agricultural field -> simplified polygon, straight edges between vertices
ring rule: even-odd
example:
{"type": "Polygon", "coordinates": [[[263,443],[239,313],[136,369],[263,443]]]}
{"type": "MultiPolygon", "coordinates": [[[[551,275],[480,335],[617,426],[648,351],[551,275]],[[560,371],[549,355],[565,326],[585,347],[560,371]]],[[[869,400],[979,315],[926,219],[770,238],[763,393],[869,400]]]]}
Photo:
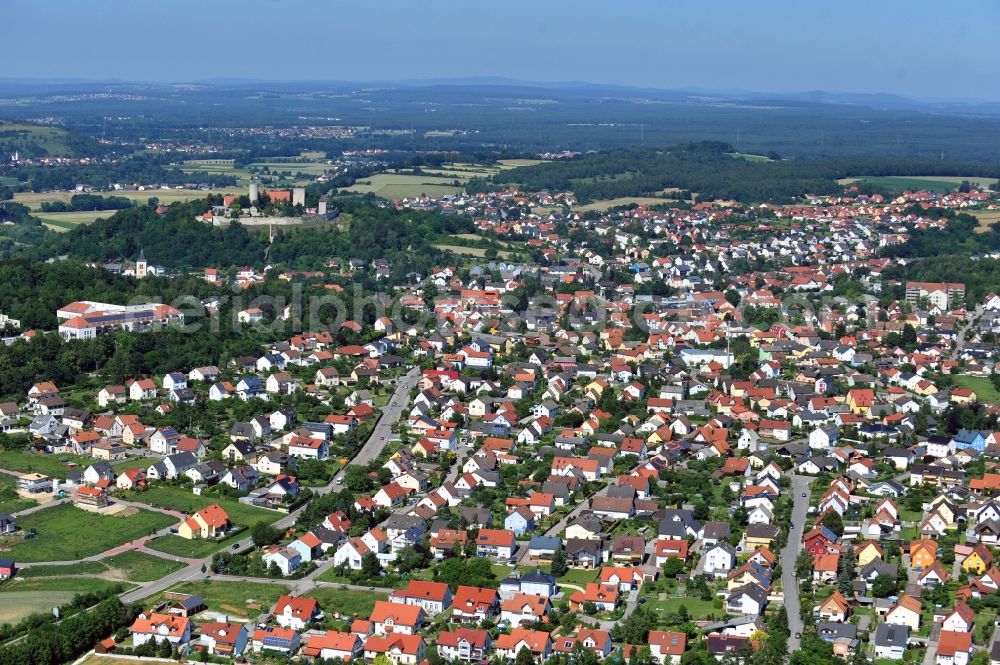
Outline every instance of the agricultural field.
{"type": "Polygon", "coordinates": [[[863,183],[893,191],[916,190],[926,190],[939,193],[944,193],[955,190],[964,181],[968,181],[974,185],[985,186],[991,186],[997,184],[997,179],[975,176],[874,176],[872,177],[856,177],[840,179],[838,183],[846,185],[856,183],[863,183]]]}
{"type": "MultiPolygon", "coordinates": [[[[0,585],[0,623],[14,623],[33,613],[49,613],[53,607],[60,606],[70,601],[76,594],[102,592],[121,582],[78,575],[71,577],[36,577],[11,580],[0,585]]],[[[131,584],[123,584],[127,588],[133,588],[131,584]]]]}
{"type": "Polygon", "coordinates": [[[18,525],[22,530],[36,529],[38,536],[19,542],[5,550],[17,561],[71,561],[92,556],[137,539],[174,524],[175,518],[161,513],[142,511],[126,516],[106,516],[86,511],[66,503],[37,511],[18,520],[18,525]]]}
{"type": "Polygon", "coordinates": [[[978,233],[984,233],[990,230],[990,227],[994,224],[1000,221],[1000,210],[984,210],[980,211],[971,211],[971,214],[975,216],[978,219],[979,223],[975,230],[978,233]]]}
{"type": "Polygon", "coordinates": [[[72,230],[80,225],[92,223],[98,219],[112,216],[115,211],[72,211],[68,212],[38,212],[34,214],[43,221],[44,225],[56,232],[64,232],[72,230]]]}
{"type": "Polygon", "coordinates": [[[616,207],[633,204],[647,206],[670,204],[675,199],[652,197],[620,197],[613,199],[608,199],[595,201],[588,204],[575,206],[572,210],[579,212],[604,211],[616,207]]]}
{"type": "MultiPolygon", "coordinates": [[[[435,243],[431,246],[443,250],[450,251],[456,254],[476,257],[481,258],[485,257],[486,252],[486,248],[460,246],[458,245],[451,245],[444,243],[435,243]]],[[[517,256],[516,252],[505,250],[498,250],[497,254],[498,258],[505,259],[510,259],[517,256]]]]}
{"type": "Polygon", "coordinates": [[[437,197],[449,194],[457,194],[462,191],[462,187],[453,185],[455,178],[415,175],[382,173],[373,175],[357,182],[345,191],[362,194],[373,193],[379,197],[392,200],[407,197],[415,197],[423,195],[437,197]]]}

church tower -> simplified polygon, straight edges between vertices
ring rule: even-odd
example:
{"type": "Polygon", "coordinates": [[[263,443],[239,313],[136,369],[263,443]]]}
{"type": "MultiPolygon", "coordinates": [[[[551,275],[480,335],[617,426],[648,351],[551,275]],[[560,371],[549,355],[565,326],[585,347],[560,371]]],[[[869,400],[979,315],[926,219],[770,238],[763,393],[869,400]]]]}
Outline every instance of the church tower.
{"type": "Polygon", "coordinates": [[[135,265],[135,274],[136,278],[145,278],[147,275],[147,262],[144,254],[144,250],[140,248],[140,252],[135,265]]]}

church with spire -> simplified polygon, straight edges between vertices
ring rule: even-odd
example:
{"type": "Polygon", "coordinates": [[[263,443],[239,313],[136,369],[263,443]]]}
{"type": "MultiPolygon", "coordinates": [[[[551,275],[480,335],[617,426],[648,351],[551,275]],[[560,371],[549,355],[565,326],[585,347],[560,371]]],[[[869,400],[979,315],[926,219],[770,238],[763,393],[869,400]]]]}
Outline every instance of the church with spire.
{"type": "Polygon", "coordinates": [[[136,261],[134,271],[135,273],[135,277],[140,279],[148,276],[148,266],[146,258],[145,259],[144,249],[140,248],[140,252],[136,261]]]}

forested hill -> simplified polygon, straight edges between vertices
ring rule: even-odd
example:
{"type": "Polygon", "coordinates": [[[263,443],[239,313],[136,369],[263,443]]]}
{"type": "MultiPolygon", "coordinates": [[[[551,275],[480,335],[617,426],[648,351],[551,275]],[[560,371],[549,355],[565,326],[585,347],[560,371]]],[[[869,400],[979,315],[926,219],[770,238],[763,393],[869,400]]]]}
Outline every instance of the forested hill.
{"type": "Polygon", "coordinates": [[[142,248],[150,263],[162,265],[172,271],[210,267],[224,268],[245,265],[261,267],[265,261],[277,267],[319,271],[332,259],[358,258],[368,262],[376,258],[388,258],[396,280],[411,271],[425,274],[442,255],[431,243],[445,235],[473,231],[470,220],[463,216],[449,216],[381,208],[361,203],[343,205],[350,220],[345,229],[331,223],[282,228],[269,248],[267,229],[246,227],[236,224],[217,228],[194,219],[216,200],[207,199],[185,203],[173,203],[162,216],[153,207],[141,206],[118,211],[110,217],[49,238],[21,254],[29,259],[42,260],[62,256],[83,261],[109,262],[134,259],[142,248]]]}
{"type": "Polygon", "coordinates": [[[266,247],[266,231],[252,232],[237,224],[220,230],[194,219],[206,209],[206,200],[171,205],[165,214],[159,216],[154,207],[142,206],[118,211],[111,216],[88,225],[82,225],[67,233],[53,236],[26,254],[31,258],[40,259],[62,256],[88,261],[109,262],[135,258],[142,248],[151,263],[159,264],[171,269],[212,266],[253,265],[263,261],[266,247]]]}
{"type": "Polygon", "coordinates": [[[893,176],[926,175],[1000,177],[1000,167],[980,163],[948,162],[926,158],[874,157],[815,160],[783,160],[751,161],[735,155],[733,146],[718,142],[700,142],[666,148],[630,148],[585,154],[576,158],[549,162],[507,170],[493,177],[498,184],[518,184],[530,190],[572,191],[581,203],[601,199],[655,194],[666,188],[677,188],[697,193],[701,199],[723,198],[751,202],[787,202],[807,194],[835,194],[843,189],[836,179],[857,176],[893,176]]]}

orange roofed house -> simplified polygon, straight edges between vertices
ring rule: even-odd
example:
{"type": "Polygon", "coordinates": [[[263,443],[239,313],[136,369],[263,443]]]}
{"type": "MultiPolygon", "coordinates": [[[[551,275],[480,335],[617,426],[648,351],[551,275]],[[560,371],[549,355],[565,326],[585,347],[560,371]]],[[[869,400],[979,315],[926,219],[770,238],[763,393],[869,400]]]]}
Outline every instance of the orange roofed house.
{"type": "Polygon", "coordinates": [[[227,514],[219,504],[211,504],[198,511],[188,519],[183,521],[178,528],[178,535],[183,538],[190,539],[200,538],[209,539],[215,538],[225,533],[230,528],[230,522],[227,514]]]}

